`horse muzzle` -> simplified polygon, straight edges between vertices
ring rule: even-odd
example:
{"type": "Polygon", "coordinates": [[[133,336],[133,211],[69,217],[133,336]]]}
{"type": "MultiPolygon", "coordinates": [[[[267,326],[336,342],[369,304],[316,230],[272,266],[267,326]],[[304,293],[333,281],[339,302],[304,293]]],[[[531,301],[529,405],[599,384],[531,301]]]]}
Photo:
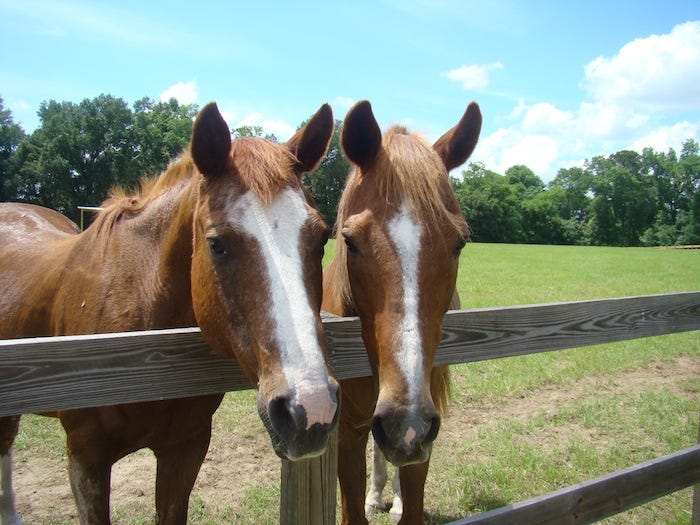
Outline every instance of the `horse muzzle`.
{"type": "Polygon", "coordinates": [[[428,461],[432,448],[432,443],[437,437],[440,426],[440,418],[436,411],[429,411],[423,414],[399,411],[395,412],[388,411],[375,413],[372,424],[372,433],[375,441],[387,459],[397,467],[428,461]]]}
{"type": "Polygon", "coordinates": [[[266,404],[259,396],[258,405],[259,413],[270,435],[275,452],[280,458],[294,461],[317,456],[323,453],[327,446],[330,434],[336,426],[339,418],[339,385],[333,378],[329,378],[327,386],[318,390],[308,391],[301,397],[297,392],[273,396],[266,404]]]}

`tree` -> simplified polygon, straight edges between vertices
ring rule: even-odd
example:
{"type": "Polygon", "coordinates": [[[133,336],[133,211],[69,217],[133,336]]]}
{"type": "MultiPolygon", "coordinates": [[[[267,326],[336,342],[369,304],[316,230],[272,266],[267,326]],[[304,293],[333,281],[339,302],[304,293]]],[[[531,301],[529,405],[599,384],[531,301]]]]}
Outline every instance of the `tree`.
{"type": "Polygon", "coordinates": [[[189,143],[194,119],[198,112],[198,107],[194,105],[180,105],[176,99],[172,98],[168,101],[155,102],[148,98],[143,98],[134,103],[134,128],[133,133],[134,165],[133,169],[137,176],[153,175],[163,170],[171,160],[179,154],[189,143]]]}
{"type": "Polygon", "coordinates": [[[256,137],[263,138],[275,143],[279,142],[277,138],[274,134],[266,133],[262,126],[247,126],[241,126],[232,130],[232,138],[234,139],[248,137],[256,137]]]}
{"type": "Polygon", "coordinates": [[[509,183],[515,186],[518,193],[523,199],[532,198],[544,190],[545,185],[541,179],[529,168],[523,165],[514,165],[506,170],[505,175],[509,183]]]}
{"type": "Polygon", "coordinates": [[[108,95],[101,95],[93,99],[86,99],[78,105],[68,102],[59,103],[53,100],[42,103],[39,112],[41,125],[19,148],[18,155],[22,163],[19,173],[22,183],[19,191],[21,199],[55,209],[75,220],[78,218],[77,205],[96,204],[106,197],[111,187],[121,180],[134,178],[132,136],[133,115],[124,101],[108,95]]]}
{"type": "Polygon", "coordinates": [[[605,158],[599,155],[587,163],[587,167],[593,174],[591,189],[594,195],[590,208],[592,216],[589,226],[590,243],[598,245],[632,246],[639,245],[641,236],[653,223],[656,207],[656,192],[649,176],[644,169],[641,155],[631,151],[622,151],[605,158]]]}
{"type": "Polygon", "coordinates": [[[474,241],[483,242],[521,242],[523,236],[521,226],[521,216],[518,196],[515,186],[510,184],[507,178],[494,172],[487,170],[482,163],[469,163],[468,168],[462,172],[462,181],[452,179],[453,188],[461,210],[472,231],[474,241]]]}
{"type": "Polygon", "coordinates": [[[305,176],[304,183],[310,190],[322,215],[328,224],[332,226],[336,222],[338,204],[351,168],[350,164],[343,153],[340,141],[342,126],[342,121],[336,119],[334,129],[327,154],[314,172],[305,176]]]}
{"type": "Polygon", "coordinates": [[[15,152],[21,143],[26,137],[24,130],[17,124],[13,121],[11,111],[4,109],[3,99],[0,96],[0,201],[12,200],[16,200],[16,193],[13,182],[16,168],[13,158],[15,152]]]}

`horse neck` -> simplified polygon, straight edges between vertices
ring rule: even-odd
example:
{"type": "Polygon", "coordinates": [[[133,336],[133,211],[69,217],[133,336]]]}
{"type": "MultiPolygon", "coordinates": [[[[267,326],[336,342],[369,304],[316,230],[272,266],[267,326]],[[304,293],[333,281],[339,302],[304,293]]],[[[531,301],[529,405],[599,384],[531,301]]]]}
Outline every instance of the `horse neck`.
{"type": "Polygon", "coordinates": [[[165,228],[161,233],[161,240],[158,248],[158,265],[155,277],[159,286],[155,287],[154,306],[154,323],[156,327],[175,326],[193,326],[195,321],[191,300],[191,263],[193,247],[193,222],[197,182],[193,178],[179,193],[175,201],[169,204],[163,223],[165,228]]]}
{"type": "MultiPolygon", "coordinates": [[[[149,329],[193,326],[195,322],[191,301],[190,280],[192,249],[194,203],[197,181],[193,179],[176,184],[156,197],[137,212],[127,218],[129,211],[123,214],[124,218],[116,220],[108,231],[98,231],[97,236],[105,236],[102,240],[105,244],[104,256],[106,276],[110,294],[123,290],[131,290],[129,297],[126,293],[113,299],[116,305],[132,304],[133,317],[125,320],[122,329],[149,329]]],[[[119,324],[118,319],[110,322],[119,324]]]]}

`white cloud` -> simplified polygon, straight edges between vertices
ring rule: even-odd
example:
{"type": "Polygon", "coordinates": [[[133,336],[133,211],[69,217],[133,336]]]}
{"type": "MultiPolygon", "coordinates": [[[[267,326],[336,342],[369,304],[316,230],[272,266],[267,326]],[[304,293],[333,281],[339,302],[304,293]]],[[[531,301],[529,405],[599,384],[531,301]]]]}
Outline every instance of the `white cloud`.
{"type": "Polygon", "coordinates": [[[492,71],[503,69],[503,64],[499,62],[486,65],[465,65],[447,72],[443,75],[452,80],[457,81],[466,89],[485,89],[489,84],[490,79],[489,76],[492,71]]]}
{"type": "Polygon", "coordinates": [[[546,135],[528,134],[517,128],[501,128],[492,134],[480,140],[473,161],[483,161],[488,169],[502,174],[511,166],[521,164],[526,165],[541,177],[550,172],[561,151],[560,145],[555,137],[546,135]]]}
{"type": "Polygon", "coordinates": [[[574,123],[575,119],[575,115],[570,112],[560,110],[550,103],[539,103],[529,107],[525,107],[519,106],[520,110],[524,115],[522,119],[522,128],[525,132],[532,133],[551,133],[551,129],[570,129],[574,123]]]}
{"type": "Polygon", "coordinates": [[[607,102],[631,104],[658,109],[700,108],[700,20],[677,25],[669,34],[651,36],[634,40],[622,47],[618,53],[611,58],[599,57],[589,63],[585,67],[584,87],[593,99],[607,102]]]}
{"type": "Polygon", "coordinates": [[[640,137],[631,144],[629,149],[641,152],[646,147],[650,147],[657,151],[665,152],[672,148],[679,154],[682,145],[685,140],[692,137],[698,137],[700,130],[700,125],[684,121],[668,126],[663,126],[650,131],[645,135],[640,137]]]}
{"type": "Polygon", "coordinates": [[[197,100],[198,96],[196,82],[196,78],[186,82],[181,81],[168,88],[160,94],[160,101],[167,101],[174,97],[180,104],[192,104],[197,100]]]}
{"type": "Polygon", "coordinates": [[[277,139],[281,141],[285,141],[291,137],[297,129],[295,127],[282,120],[265,118],[260,112],[251,112],[242,119],[233,127],[234,129],[243,126],[261,126],[265,134],[269,133],[274,134],[277,139]]]}
{"type": "Polygon", "coordinates": [[[677,25],[669,34],[655,35],[628,43],[610,58],[600,57],[586,64],[582,84],[585,88],[585,97],[576,108],[565,110],[546,102],[530,104],[520,100],[505,120],[506,125],[480,141],[473,160],[483,160],[489,169],[502,173],[513,164],[525,164],[546,181],[554,178],[558,169],[581,164],[583,160],[600,154],[607,155],[623,149],[630,149],[640,152],[647,146],[661,152],[673,148],[678,152],[686,138],[698,138],[700,122],[685,121],[673,122],[674,110],[694,111],[700,108],[700,21],[677,25]]]}
{"type": "MultiPolygon", "coordinates": [[[[333,106],[346,111],[350,109],[354,105],[356,101],[352,98],[341,96],[337,96],[334,101],[333,106]]],[[[341,116],[336,116],[336,118],[344,118],[341,116]]]]}

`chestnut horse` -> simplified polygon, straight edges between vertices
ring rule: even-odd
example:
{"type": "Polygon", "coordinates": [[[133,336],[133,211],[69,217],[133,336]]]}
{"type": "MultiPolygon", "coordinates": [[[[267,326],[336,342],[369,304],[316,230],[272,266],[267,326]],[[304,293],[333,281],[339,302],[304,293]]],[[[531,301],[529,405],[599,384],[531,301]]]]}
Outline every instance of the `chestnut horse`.
{"type": "Polygon", "coordinates": [[[447,173],[465,162],[477,143],[482,121],[478,105],[471,103],[459,123],[431,146],[418,136],[397,125],[389,129],[383,137],[368,101],[356,103],[344,120],[341,142],[346,155],[354,165],[338,206],[336,255],[324,273],[323,310],[342,316],[358,315],[373,377],[341,381],[341,413],[339,427],[339,479],[341,488],[343,523],[367,523],[363,505],[366,480],[365,450],[370,429],[383,455],[399,468],[400,486],[404,501],[401,523],[423,523],[423,494],[432,443],[438,434],[441,408],[447,403],[449,379],[446,367],[433,368],[434,357],[441,339],[443,316],[456,299],[455,286],[460,252],[470,233],[451,188],[447,173]]]}
{"type": "MultiPolygon", "coordinates": [[[[213,103],[203,107],[194,124],[190,146],[160,177],[144,183],[139,196],[113,195],[90,227],[78,234],[72,224],[54,211],[23,204],[0,204],[0,338],[11,338],[200,326],[206,342],[217,352],[238,361],[250,382],[259,389],[258,410],[278,456],[293,460],[322,454],[338,416],[338,384],[329,374],[325,359],[325,342],[319,313],[322,296],[321,259],[329,230],[301,183],[301,175],[314,169],[326,152],[333,129],[332,109],[326,104],[283,146],[256,137],[231,141],[230,130],[213,103]]],[[[224,394],[56,412],[67,434],[70,482],[82,524],[109,524],[110,473],[113,462],[138,449],[149,447],[157,458],[156,505],[157,523],[186,523],[189,496],[210,442],[212,416],[224,394]]],[[[9,450],[19,417],[0,419],[3,474],[9,476],[9,450]]],[[[13,508],[11,488],[3,477],[3,524],[18,518],[13,508]]]]}

